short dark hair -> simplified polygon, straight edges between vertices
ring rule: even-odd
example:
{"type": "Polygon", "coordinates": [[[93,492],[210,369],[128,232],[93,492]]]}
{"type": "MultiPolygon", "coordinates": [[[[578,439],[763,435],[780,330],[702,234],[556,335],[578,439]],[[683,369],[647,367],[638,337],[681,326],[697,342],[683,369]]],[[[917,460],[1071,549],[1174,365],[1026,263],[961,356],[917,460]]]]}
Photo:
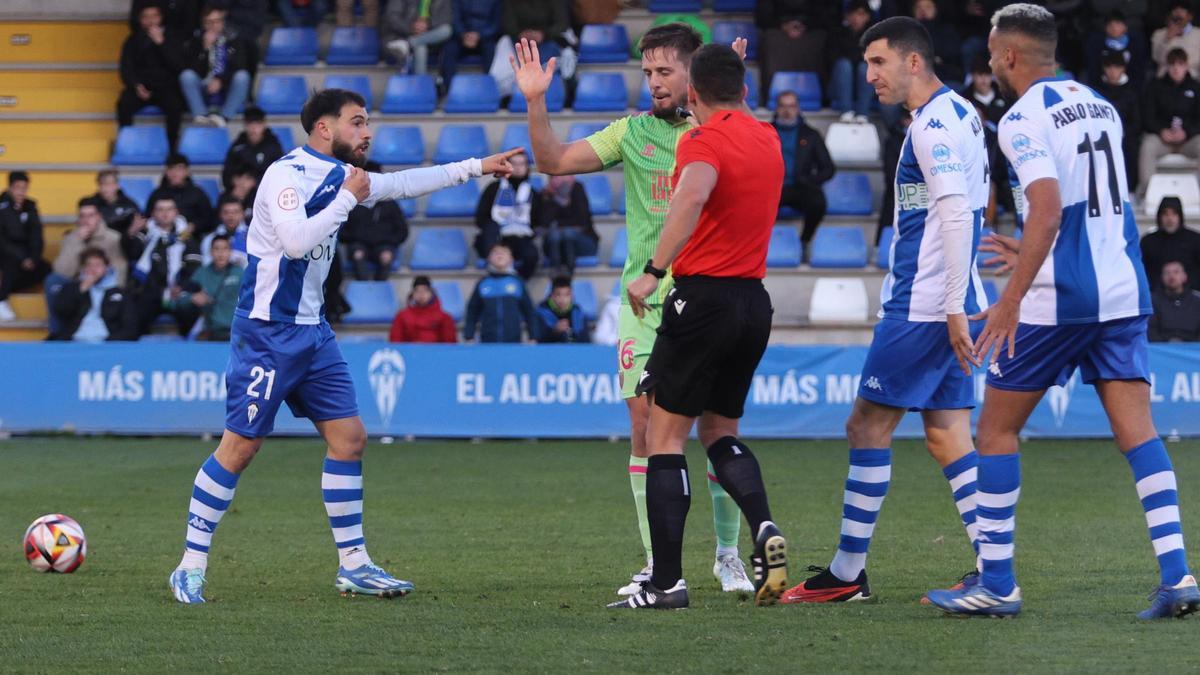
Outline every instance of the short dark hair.
{"type": "Polygon", "coordinates": [[[111,177],[114,179],[119,179],[119,172],[115,169],[102,169],[97,173],[96,177],[96,181],[99,182],[106,177],[111,177]]]}
{"type": "Polygon", "coordinates": [[[860,47],[865,50],[872,42],[885,39],[888,47],[905,57],[912,53],[917,53],[931,70],[934,62],[934,54],[932,40],[928,31],[921,23],[910,17],[897,16],[880,21],[866,30],[860,40],[860,47]]]}
{"type": "Polygon", "coordinates": [[[211,251],[211,246],[215,244],[219,241],[224,242],[231,245],[231,239],[228,235],[222,234],[217,234],[212,237],[210,244],[210,249],[211,251]]]}
{"type": "Polygon", "coordinates": [[[797,99],[797,104],[799,98],[797,93],[792,90],[789,89],[778,92],[775,98],[775,102],[777,106],[783,97],[790,96],[797,99]]]}
{"type": "Polygon", "coordinates": [[[981,54],[973,59],[969,72],[972,74],[991,74],[992,72],[987,55],[981,54]]]}
{"type": "Polygon", "coordinates": [[[1173,0],[1169,5],[1167,9],[1168,15],[1176,9],[1184,9],[1190,13],[1193,13],[1192,4],[1189,0],[1173,0]]]}
{"type": "Polygon", "coordinates": [[[1187,53],[1183,48],[1172,48],[1167,54],[1166,59],[1167,64],[1172,64],[1181,62],[1186,63],[1190,60],[1187,53]]]}
{"type": "Polygon", "coordinates": [[[572,281],[570,277],[561,275],[553,278],[551,284],[552,290],[565,287],[568,288],[572,288],[572,281]]]}
{"type": "Polygon", "coordinates": [[[105,251],[97,247],[87,247],[79,254],[79,263],[81,267],[85,265],[87,260],[91,258],[98,258],[104,261],[107,267],[110,263],[110,261],[105,251]]]}
{"type": "Polygon", "coordinates": [[[8,178],[8,185],[10,186],[17,182],[23,181],[24,182],[30,182],[29,174],[25,171],[21,170],[16,170],[9,173],[8,178]]]}
{"type": "Polygon", "coordinates": [[[90,196],[80,198],[77,203],[77,210],[90,206],[98,209],[100,208],[100,204],[98,200],[90,196]]]}
{"type": "Polygon", "coordinates": [[[511,255],[512,249],[508,244],[501,242],[497,242],[491,246],[488,250],[488,255],[497,249],[502,248],[509,252],[511,255]]]}
{"type": "Polygon", "coordinates": [[[190,162],[188,157],[182,153],[178,152],[172,152],[167,156],[165,164],[168,167],[183,164],[181,165],[190,166],[190,162]]]}
{"type": "Polygon", "coordinates": [[[311,133],[315,124],[320,118],[330,115],[337,117],[344,106],[352,103],[366,108],[365,99],[360,94],[346,89],[331,88],[315,92],[304,105],[301,112],[301,123],[305,133],[311,133]]]}
{"type": "Polygon", "coordinates": [[[693,54],[690,69],[690,81],[699,98],[706,103],[739,103],[744,99],[745,81],[745,66],[740,56],[729,46],[718,44],[708,44],[703,46],[693,54]]]}
{"type": "Polygon", "coordinates": [[[680,22],[672,22],[650,28],[640,39],[638,43],[638,51],[645,52],[653,49],[666,48],[674,49],[679,60],[686,62],[690,61],[691,57],[703,45],[703,39],[697,31],[687,24],[680,22]]]}
{"type": "Polygon", "coordinates": [[[1106,15],[1104,23],[1107,25],[1108,23],[1117,22],[1126,23],[1127,21],[1123,12],[1118,9],[1114,9],[1106,15]]]}
{"type": "Polygon", "coordinates": [[[1054,15],[1044,7],[1026,3],[1019,3],[1004,7],[994,13],[991,20],[992,25],[998,33],[1016,33],[1024,36],[1043,46],[1045,52],[1052,59],[1057,43],[1058,35],[1054,15]]]}
{"type": "Polygon", "coordinates": [[[217,207],[219,212],[221,208],[228,204],[237,204],[239,207],[243,205],[240,199],[231,194],[223,194],[219,199],[217,207]]]}
{"type": "Polygon", "coordinates": [[[1101,67],[1118,66],[1124,68],[1128,68],[1124,53],[1120,51],[1103,51],[1101,58],[1101,67]]]}
{"type": "Polygon", "coordinates": [[[849,14],[856,11],[864,11],[871,15],[873,13],[867,0],[850,0],[846,5],[844,13],[848,15],[849,14]]]}
{"type": "Polygon", "coordinates": [[[266,117],[265,112],[259,107],[255,105],[248,105],[244,108],[243,117],[245,123],[265,121],[266,117]]]}
{"type": "Polygon", "coordinates": [[[213,12],[218,12],[227,13],[227,8],[222,5],[214,3],[206,3],[201,10],[200,17],[205,18],[213,12]]]}
{"type": "Polygon", "coordinates": [[[149,204],[150,209],[152,210],[157,207],[158,204],[164,201],[169,201],[178,208],[178,206],[174,197],[162,195],[154,199],[153,203],[149,204]]]}

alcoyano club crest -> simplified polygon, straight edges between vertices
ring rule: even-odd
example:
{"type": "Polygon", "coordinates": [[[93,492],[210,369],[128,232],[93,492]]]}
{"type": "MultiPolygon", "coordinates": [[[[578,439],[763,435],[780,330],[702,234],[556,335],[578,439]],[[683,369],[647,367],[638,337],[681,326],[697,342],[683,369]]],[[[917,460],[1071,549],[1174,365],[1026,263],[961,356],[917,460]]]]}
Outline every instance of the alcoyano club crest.
{"type": "Polygon", "coordinates": [[[375,350],[368,362],[368,375],[378,412],[384,425],[389,425],[406,376],[406,364],[399,351],[389,348],[375,350]]]}

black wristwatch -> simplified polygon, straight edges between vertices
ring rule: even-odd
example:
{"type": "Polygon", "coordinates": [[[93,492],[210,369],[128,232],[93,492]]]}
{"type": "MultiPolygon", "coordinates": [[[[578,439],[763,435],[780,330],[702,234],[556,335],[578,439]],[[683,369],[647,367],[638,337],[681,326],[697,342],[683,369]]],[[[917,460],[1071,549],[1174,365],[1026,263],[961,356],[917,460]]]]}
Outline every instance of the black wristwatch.
{"type": "Polygon", "coordinates": [[[643,273],[649,274],[660,280],[666,277],[666,270],[660,269],[653,266],[652,261],[648,261],[643,269],[643,273]]]}

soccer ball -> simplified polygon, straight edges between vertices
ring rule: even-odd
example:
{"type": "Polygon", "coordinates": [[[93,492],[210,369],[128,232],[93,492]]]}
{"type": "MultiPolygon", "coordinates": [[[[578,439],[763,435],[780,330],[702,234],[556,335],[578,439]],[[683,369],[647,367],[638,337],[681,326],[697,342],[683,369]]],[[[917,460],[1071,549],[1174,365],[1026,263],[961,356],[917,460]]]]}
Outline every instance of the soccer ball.
{"type": "Polygon", "coordinates": [[[38,518],[28,528],[23,539],[26,558],[33,569],[43,572],[72,573],[84,562],[87,550],[86,538],[81,526],[70,517],[60,514],[49,514],[38,518]]]}

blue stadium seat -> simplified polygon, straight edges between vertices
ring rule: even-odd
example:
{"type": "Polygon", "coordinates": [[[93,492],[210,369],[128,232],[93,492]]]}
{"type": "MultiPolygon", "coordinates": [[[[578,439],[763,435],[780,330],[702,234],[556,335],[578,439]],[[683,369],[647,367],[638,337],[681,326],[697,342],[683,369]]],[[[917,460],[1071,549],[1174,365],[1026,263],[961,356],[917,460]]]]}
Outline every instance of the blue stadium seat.
{"type": "Polygon", "coordinates": [[[767,108],[774,110],[776,97],[781,92],[790,90],[797,94],[801,111],[815,111],[821,109],[822,89],[816,73],[809,72],[782,71],[774,73],[768,94],[767,108]]]}
{"type": "Polygon", "coordinates": [[[712,27],[713,42],[717,44],[728,45],[732,43],[735,38],[742,37],[747,39],[747,50],[746,59],[751,60],[755,59],[757,54],[758,32],[752,21],[716,21],[712,27]]]}
{"type": "Polygon", "coordinates": [[[115,144],[111,162],[118,165],[161,165],[165,162],[169,147],[164,127],[158,126],[128,126],[120,129],[115,144]]]}
{"type": "Polygon", "coordinates": [[[288,152],[296,147],[293,132],[291,126],[279,125],[281,126],[271,126],[270,128],[277,138],[284,152],[288,152]]]}
{"type": "Polygon", "coordinates": [[[594,321],[598,316],[598,301],[594,286],[591,281],[585,280],[573,280],[572,286],[574,301],[583,311],[587,319],[594,321]]]}
{"type": "Polygon", "coordinates": [[[624,79],[620,72],[593,72],[583,71],[578,77],[574,107],[575,111],[585,111],[596,112],[609,111],[613,112],[624,111],[627,107],[628,101],[624,79]]]}
{"type": "Polygon", "coordinates": [[[327,74],[322,85],[325,89],[333,88],[346,89],[357,93],[363,96],[366,102],[366,109],[369,111],[374,109],[371,88],[370,78],[365,75],[327,74]]]}
{"type": "Polygon", "coordinates": [[[830,227],[826,226],[818,229],[810,245],[810,265],[814,268],[865,268],[868,261],[868,247],[861,228],[857,226],[841,227],[830,227]]]}
{"type": "Polygon", "coordinates": [[[696,13],[700,12],[702,8],[702,4],[700,0],[651,0],[649,4],[648,11],[656,13],[678,12],[685,13],[696,13]]]}
{"type": "Polygon", "coordinates": [[[576,268],[593,268],[599,265],[599,256],[577,256],[576,261],[576,268]]]}
{"type": "Polygon", "coordinates": [[[614,209],[617,214],[626,215],[625,192],[623,180],[620,192],[614,204],[614,209]]]}
{"type": "Polygon", "coordinates": [[[572,124],[568,131],[567,142],[573,142],[577,140],[581,140],[600,130],[604,129],[608,125],[605,123],[596,123],[578,122],[572,124]]]}
{"type": "Polygon", "coordinates": [[[595,173],[577,176],[577,180],[584,186],[589,202],[590,211],[593,216],[606,215],[612,213],[612,190],[607,176],[602,173],[595,173]]]}
{"type": "MultiPolygon", "coordinates": [[[[754,11],[756,2],[753,0],[714,0],[713,5],[713,11],[718,12],[741,13],[750,13],[754,11]]],[[[714,31],[714,42],[717,42],[714,31]]]]}
{"type": "Polygon", "coordinates": [[[308,94],[307,86],[303,76],[295,75],[262,75],[259,79],[259,85],[256,101],[266,114],[284,114],[289,115],[298,114],[306,101],[308,94]]]}
{"type": "Polygon", "coordinates": [[[140,210],[145,211],[147,200],[156,187],[155,181],[150,178],[121,176],[119,182],[120,188],[129,198],[135,202],[140,210]]]}
{"type": "Polygon", "coordinates": [[[428,114],[433,112],[437,103],[437,93],[433,77],[427,75],[393,75],[388,80],[381,108],[381,112],[395,114],[428,114]]]}
{"type": "Polygon", "coordinates": [[[204,191],[208,197],[211,204],[215,207],[221,191],[221,187],[218,179],[214,177],[193,177],[193,182],[204,191]]]}
{"type": "Polygon", "coordinates": [[[628,254],[628,237],[626,228],[620,228],[618,232],[613,244],[612,252],[609,258],[609,267],[618,268],[623,268],[628,254]]]}
{"type": "Polygon", "coordinates": [[[223,163],[231,142],[228,132],[225,128],[201,127],[192,127],[184,129],[179,142],[178,151],[188,157],[189,161],[192,165],[219,165],[223,163]]]}
{"type": "Polygon", "coordinates": [[[274,29],[270,36],[264,63],[268,65],[312,65],[316,63],[318,55],[318,38],[316,29],[309,27],[280,27],[274,29]]]}
{"type": "MultiPolygon", "coordinates": [[[[518,147],[524,147],[526,156],[531,165],[534,161],[531,142],[528,129],[528,125],[523,123],[511,123],[506,126],[498,150],[502,151],[518,147]]],[[[540,186],[534,186],[540,189],[540,186]]]]}
{"type": "Polygon", "coordinates": [[[833,178],[824,184],[823,190],[827,200],[827,214],[832,215],[870,215],[875,202],[867,175],[862,173],[846,172],[838,172],[833,178]]]}
{"type": "MultiPolygon", "coordinates": [[[[460,185],[436,191],[430,195],[426,204],[425,216],[430,218],[447,217],[456,217],[463,218],[473,216],[480,197],[480,190],[474,181],[469,181],[460,185]]],[[[465,258],[463,263],[465,267],[465,258]]]]}
{"type": "Polygon", "coordinates": [[[467,73],[456,75],[450,85],[443,108],[446,113],[491,113],[498,111],[500,95],[495,80],[488,74],[476,74],[467,73]]]}
{"type": "MultiPolygon", "coordinates": [[[[546,94],[546,103],[548,112],[558,112],[563,109],[565,102],[565,87],[559,73],[555,72],[546,94]]],[[[514,89],[509,105],[508,110],[513,113],[527,113],[527,102],[522,94],[514,89]]]]}
{"type": "Polygon", "coordinates": [[[135,112],[135,117],[159,117],[163,116],[163,112],[161,108],[156,105],[150,105],[142,108],[135,112]]]}
{"type": "Polygon", "coordinates": [[[630,44],[625,26],[621,24],[590,24],[583,27],[580,38],[579,63],[624,63],[629,60],[630,52],[630,44]]]}
{"type": "Polygon", "coordinates": [[[464,316],[465,304],[463,296],[457,282],[441,280],[432,282],[432,289],[438,297],[443,310],[453,318],[455,322],[460,322],[464,316]]]}
{"type": "MultiPolygon", "coordinates": [[[[418,230],[409,265],[411,270],[461,270],[467,266],[468,246],[462,231],[456,228],[444,227],[425,227],[418,230]]],[[[434,194],[445,194],[445,190],[434,194]]]]}
{"type": "Polygon", "coordinates": [[[436,164],[458,161],[472,157],[482,158],[490,154],[488,148],[486,133],[482,125],[469,124],[448,124],[441,127],[432,161],[436,164]]]}
{"type": "Polygon", "coordinates": [[[893,227],[886,227],[881,233],[876,253],[875,262],[876,267],[886,270],[890,268],[891,245],[894,238],[895,231],[893,227]]]}
{"type": "Polygon", "coordinates": [[[425,154],[423,138],[419,126],[405,126],[385,125],[378,128],[371,144],[370,155],[373,160],[384,165],[417,165],[423,162],[425,154]]]}
{"type": "Polygon", "coordinates": [[[397,200],[397,201],[406,217],[411,219],[417,214],[417,200],[414,198],[408,198],[406,199],[397,200]]]}
{"type": "Polygon", "coordinates": [[[374,65],[379,62],[380,47],[378,31],[374,28],[359,26],[357,27],[339,27],[334,29],[329,48],[324,61],[329,65],[374,65]]]}
{"type": "Polygon", "coordinates": [[[396,293],[390,281],[360,281],[352,280],[345,286],[344,297],[353,310],[344,316],[343,321],[350,324],[390,324],[398,310],[396,293]]]}
{"type": "Polygon", "coordinates": [[[782,225],[776,225],[772,230],[767,258],[767,266],[772,268],[779,267],[789,267],[794,268],[800,266],[802,249],[798,231],[794,226],[782,225]]]}

